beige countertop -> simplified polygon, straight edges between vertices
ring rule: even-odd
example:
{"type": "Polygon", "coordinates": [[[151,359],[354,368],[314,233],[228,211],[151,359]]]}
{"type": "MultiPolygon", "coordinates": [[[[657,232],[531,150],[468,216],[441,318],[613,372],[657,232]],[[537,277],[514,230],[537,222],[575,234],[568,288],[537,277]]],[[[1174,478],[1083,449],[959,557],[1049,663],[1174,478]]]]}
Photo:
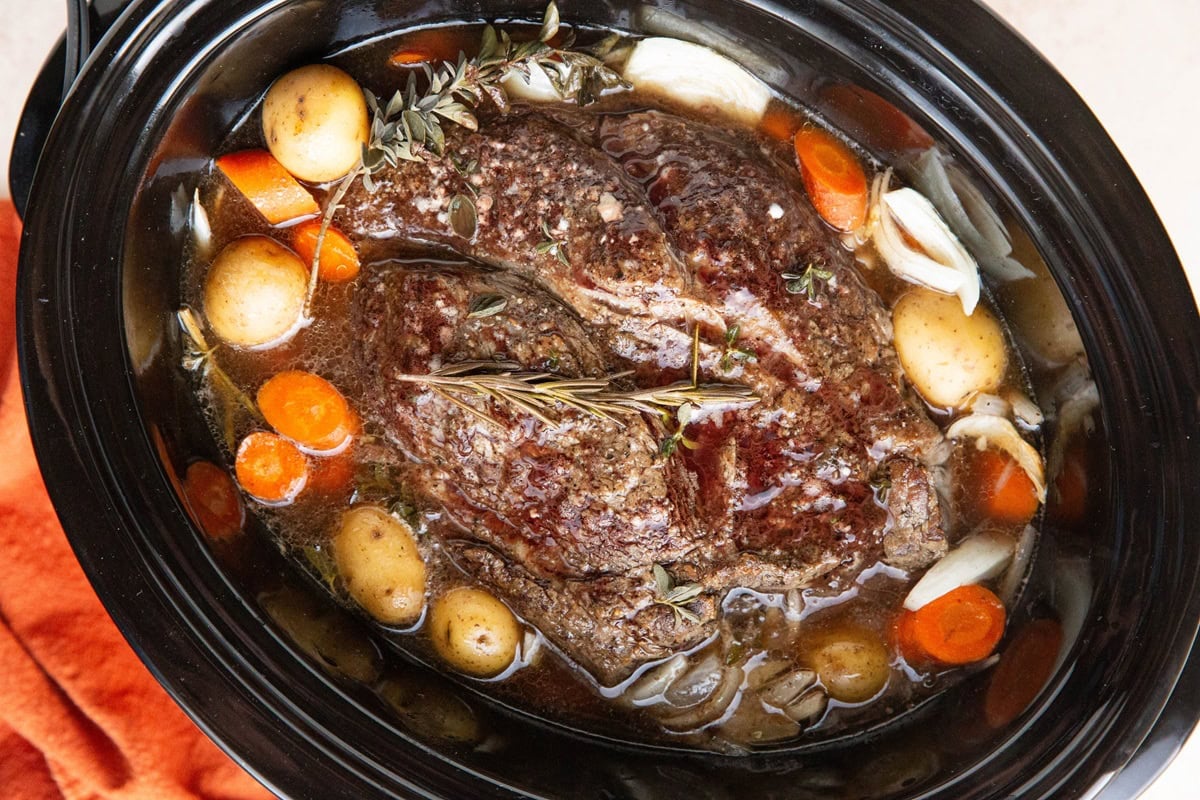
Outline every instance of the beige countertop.
{"type": "MultiPolygon", "coordinates": [[[[1189,131],[1200,129],[1200,103],[1194,99],[1200,80],[1200,51],[1194,43],[1200,32],[1200,3],[1195,0],[1145,0],[1137,4],[1121,0],[988,0],[993,9],[1019,31],[1061,71],[1093,109],[1132,166],[1162,218],[1189,275],[1194,290],[1200,291],[1200,190],[1182,170],[1194,144],[1189,131]]],[[[7,159],[17,118],[34,75],[65,24],[65,3],[57,0],[0,0],[0,18],[11,23],[0,26],[0,72],[11,90],[0,94],[0,196],[7,195],[7,159]]],[[[1200,795],[1200,738],[1194,735],[1182,754],[1144,796],[1142,800],[1183,800],[1200,795]]]]}

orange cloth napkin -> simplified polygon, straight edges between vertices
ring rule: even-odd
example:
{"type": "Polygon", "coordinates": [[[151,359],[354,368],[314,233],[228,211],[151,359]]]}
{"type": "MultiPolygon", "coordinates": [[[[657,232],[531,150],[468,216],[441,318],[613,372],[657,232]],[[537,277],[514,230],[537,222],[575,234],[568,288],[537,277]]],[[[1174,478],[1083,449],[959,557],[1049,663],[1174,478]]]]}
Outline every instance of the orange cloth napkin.
{"type": "Polygon", "coordinates": [[[69,547],[45,491],[28,436],[15,353],[15,280],[20,224],[9,200],[0,201],[0,590],[0,798],[7,800],[258,800],[272,795],[225,755],[185,716],[140,662],[103,609],[69,547]]]}

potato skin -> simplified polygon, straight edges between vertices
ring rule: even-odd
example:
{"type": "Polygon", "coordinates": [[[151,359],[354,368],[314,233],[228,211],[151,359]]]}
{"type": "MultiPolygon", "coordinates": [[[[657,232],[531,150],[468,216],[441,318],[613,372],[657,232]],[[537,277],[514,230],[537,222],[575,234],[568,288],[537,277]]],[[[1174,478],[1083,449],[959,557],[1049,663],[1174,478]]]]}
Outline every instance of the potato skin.
{"type": "Polygon", "coordinates": [[[307,294],[308,270],[294,253],[271,239],[263,236],[247,236],[231,242],[217,255],[206,276],[203,301],[205,318],[217,336],[232,345],[249,348],[260,347],[280,340],[298,328],[307,294]]]}
{"type": "Polygon", "coordinates": [[[459,587],[434,600],[428,623],[428,633],[437,652],[448,664],[463,673],[477,677],[491,677],[500,673],[512,663],[521,637],[521,628],[512,612],[501,602],[486,591],[470,587],[459,587]]]}
{"type": "Polygon", "coordinates": [[[894,344],[903,370],[918,392],[932,405],[949,408],[958,407],[976,393],[991,391],[1001,383],[1007,367],[1006,343],[1000,323],[986,308],[979,306],[969,318],[964,314],[958,297],[916,288],[903,295],[893,309],[894,344]]]}
{"type": "Polygon", "coordinates": [[[334,559],[339,573],[352,599],[376,620],[387,625],[410,625],[419,619],[425,604],[426,568],[409,527],[378,506],[359,505],[346,512],[333,542],[334,559]]]}
{"type": "Polygon", "coordinates": [[[299,179],[319,183],[339,179],[356,166],[369,134],[368,112],[362,89],[353,78],[338,68],[323,63],[298,68],[278,78],[268,91],[264,100],[262,116],[264,136],[271,154],[293,175],[299,179]]]}
{"type": "Polygon", "coordinates": [[[816,671],[828,695],[835,700],[848,703],[862,703],[875,696],[886,684],[890,676],[889,656],[886,646],[877,634],[865,628],[851,626],[822,636],[808,652],[807,660],[812,669],[816,671]]]}

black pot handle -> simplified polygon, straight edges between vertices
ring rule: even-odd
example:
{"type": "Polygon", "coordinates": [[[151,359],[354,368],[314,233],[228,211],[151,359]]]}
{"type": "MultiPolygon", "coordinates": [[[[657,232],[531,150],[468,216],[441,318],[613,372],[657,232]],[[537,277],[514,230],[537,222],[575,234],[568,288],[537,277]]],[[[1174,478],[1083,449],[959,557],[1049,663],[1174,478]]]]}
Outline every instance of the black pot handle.
{"type": "Polygon", "coordinates": [[[65,99],[91,51],[92,42],[91,33],[91,11],[88,0],[67,0],[67,26],[64,39],[65,54],[62,96],[65,99]]]}
{"type": "Polygon", "coordinates": [[[19,121],[9,164],[9,189],[16,211],[23,217],[33,181],[37,163],[53,122],[63,102],[74,84],[94,45],[133,0],[67,0],[68,23],[66,32],[41,69],[27,99],[19,121]]]}

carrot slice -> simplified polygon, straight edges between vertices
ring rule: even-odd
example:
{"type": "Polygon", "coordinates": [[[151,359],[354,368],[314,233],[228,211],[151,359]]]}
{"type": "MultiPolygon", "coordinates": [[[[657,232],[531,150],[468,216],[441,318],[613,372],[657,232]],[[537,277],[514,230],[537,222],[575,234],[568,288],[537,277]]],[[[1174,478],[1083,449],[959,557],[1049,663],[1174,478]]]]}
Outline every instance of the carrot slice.
{"type": "Polygon", "coordinates": [[[183,483],[183,490],[188,505],[201,529],[210,539],[219,540],[231,538],[242,530],[245,518],[244,506],[234,481],[225,470],[208,461],[197,461],[188,466],[183,483]]]}
{"type": "Polygon", "coordinates": [[[980,509],[987,518],[1006,523],[1023,524],[1029,522],[1037,512],[1039,505],[1037,491],[1031,479],[1015,460],[1006,454],[996,450],[988,449],[981,451],[973,451],[970,463],[967,484],[970,490],[974,491],[980,509]]]}
{"type": "Polygon", "coordinates": [[[1055,495],[1058,501],[1050,504],[1049,508],[1055,520],[1062,523],[1072,524],[1081,521],[1086,514],[1088,501],[1088,479],[1084,453],[1081,447],[1073,445],[1067,449],[1059,474],[1054,481],[1055,495]]]}
{"type": "Polygon", "coordinates": [[[849,84],[835,84],[821,90],[821,109],[834,124],[843,129],[857,141],[863,142],[868,147],[899,154],[925,150],[933,146],[933,139],[924,129],[893,104],[871,91],[849,84]]]}
{"type": "Polygon", "coordinates": [[[945,665],[961,665],[979,661],[991,654],[1002,637],[1006,618],[1004,606],[994,593],[979,585],[966,585],[951,591],[914,612],[905,611],[897,621],[895,634],[900,649],[906,659],[917,663],[933,662],[945,665]]]}
{"type": "Polygon", "coordinates": [[[759,123],[759,130],[768,137],[783,142],[792,140],[797,130],[801,127],[803,119],[798,113],[788,106],[773,101],[768,107],[759,123]]]}
{"type": "Polygon", "coordinates": [[[393,67],[406,67],[426,62],[454,60],[466,42],[459,36],[452,35],[444,28],[429,28],[414,31],[405,35],[402,40],[401,45],[389,58],[389,65],[393,67]]]}
{"type": "Polygon", "coordinates": [[[216,160],[217,167],[266,219],[272,225],[319,213],[320,209],[312,195],[266,150],[247,150],[222,156],[216,160]]]}
{"type": "MultiPolygon", "coordinates": [[[[329,282],[341,282],[353,279],[360,271],[360,261],[353,245],[342,233],[333,227],[329,227],[322,242],[318,273],[320,279],[329,282]]],[[[314,257],[321,225],[320,219],[301,222],[295,228],[293,236],[293,247],[306,266],[311,264],[314,257]]]]}
{"type": "Polygon", "coordinates": [[[256,432],[245,437],[239,447],[235,461],[235,470],[238,482],[246,492],[265,503],[284,504],[292,501],[305,487],[308,477],[308,466],[305,457],[293,443],[275,434],[267,432],[256,432]]]}
{"type": "Polygon", "coordinates": [[[985,719],[992,728],[1000,728],[1008,724],[1030,705],[1050,678],[1062,646],[1064,637],[1061,625],[1055,620],[1041,619],[1030,622],[1018,633],[1002,654],[990,681],[984,702],[985,719]]]}
{"type": "Polygon", "coordinates": [[[265,419],[277,432],[313,452],[331,451],[343,446],[352,435],[354,416],[344,396],[329,382],[314,374],[301,371],[285,371],[274,376],[261,386],[257,394],[257,404],[265,419]]]}
{"type": "Polygon", "coordinates": [[[794,146],[804,184],[815,209],[832,226],[843,231],[852,231],[862,226],[866,219],[868,200],[868,189],[864,171],[848,146],[827,132],[816,128],[806,127],[795,133],[794,146]]]}

